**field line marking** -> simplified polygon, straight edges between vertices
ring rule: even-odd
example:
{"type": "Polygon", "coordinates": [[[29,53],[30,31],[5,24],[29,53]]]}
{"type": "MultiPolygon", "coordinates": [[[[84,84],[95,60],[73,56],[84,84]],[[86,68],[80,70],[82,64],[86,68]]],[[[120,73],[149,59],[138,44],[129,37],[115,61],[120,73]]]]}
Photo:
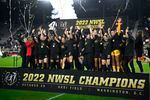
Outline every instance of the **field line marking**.
{"type": "Polygon", "coordinates": [[[59,97],[65,95],[65,93],[63,93],[52,97],[46,100],[51,100],[59,97]]]}

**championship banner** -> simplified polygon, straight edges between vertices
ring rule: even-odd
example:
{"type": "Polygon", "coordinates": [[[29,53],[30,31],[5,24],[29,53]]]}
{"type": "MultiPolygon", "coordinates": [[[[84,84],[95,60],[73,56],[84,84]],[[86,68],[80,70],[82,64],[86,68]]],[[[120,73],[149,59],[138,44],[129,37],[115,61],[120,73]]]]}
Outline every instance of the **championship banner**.
{"type": "Polygon", "coordinates": [[[59,20],[58,23],[58,28],[63,29],[67,27],[68,28],[71,26],[76,26],[77,28],[77,26],[81,28],[85,28],[89,25],[93,28],[97,28],[99,24],[104,27],[105,23],[105,19],[101,18],[99,19],[77,19],[63,20],[59,20]]]}
{"type": "MultiPolygon", "coordinates": [[[[114,17],[110,17],[108,18],[99,18],[95,19],[97,18],[93,19],[73,19],[57,20],[52,22],[47,26],[49,26],[49,30],[54,30],[56,27],[57,33],[62,34],[63,34],[63,33],[65,29],[66,28],[70,28],[71,26],[78,27],[82,29],[83,28],[88,28],[86,27],[90,25],[92,28],[98,28],[98,25],[103,26],[106,31],[109,27],[110,29],[114,23],[115,18],[114,17]]],[[[123,26],[122,26],[124,30],[127,26],[127,22],[126,18],[122,18],[123,20],[123,26]]],[[[114,29],[118,26],[114,25],[114,29]]]]}
{"type": "Polygon", "coordinates": [[[142,74],[138,73],[134,74],[120,73],[105,73],[89,71],[85,71],[57,70],[51,70],[23,69],[11,68],[13,69],[6,68],[2,69],[0,69],[0,88],[6,89],[10,89],[31,90],[39,91],[58,92],[64,93],[83,94],[87,95],[108,96],[112,96],[136,98],[140,98],[144,100],[149,100],[149,74],[142,74]]]}

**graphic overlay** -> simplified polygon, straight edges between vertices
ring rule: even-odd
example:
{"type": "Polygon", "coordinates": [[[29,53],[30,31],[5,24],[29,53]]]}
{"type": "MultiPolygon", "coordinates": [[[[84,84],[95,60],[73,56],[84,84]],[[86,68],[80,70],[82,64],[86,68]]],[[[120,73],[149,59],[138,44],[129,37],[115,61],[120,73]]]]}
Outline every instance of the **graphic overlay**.
{"type": "Polygon", "coordinates": [[[84,72],[78,71],[70,71],[64,70],[66,71],[59,70],[55,70],[51,71],[47,70],[33,70],[35,71],[28,69],[24,70],[20,69],[0,69],[1,74],[0,76],[1,82],[0,84],[0,88],[9,89],[16,89],[44,91],[54,92],[80,94],[92,95],[103,96],[120,96],[134,98],[144,98],[144,100],[148,100],[149,90],[149,74],[138,74],[114,73],[103,73],[88,71],[84,72]]]}
{"type": "Polygon", "coordinates": [[[5,77],[4,80],[4,82],[7,83],[5,84],[10,86],[16,83],[17,82],[17,78],[15,77],[17,77],[17,73],[15,72],[7,72],[4,77],[5,77]]]}

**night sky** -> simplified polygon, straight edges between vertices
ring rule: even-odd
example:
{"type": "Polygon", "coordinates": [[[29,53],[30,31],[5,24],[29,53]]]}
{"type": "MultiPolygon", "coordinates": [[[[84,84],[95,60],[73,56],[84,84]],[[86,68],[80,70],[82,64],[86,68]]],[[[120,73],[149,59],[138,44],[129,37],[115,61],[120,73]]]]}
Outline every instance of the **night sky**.
{"type": "MultiPolygon", "coordinates": [[[[111,16],[115,17],[117,13],[119,7],[121,6],[121,9],[120,16],[128,17],[131,21],[133,18],[133,20],[141,18],[146,18],[144,17],[150,16],[150,10],[149,12],[150,6],[150,0],[128,0],[130,1],[128,5],[126,10],[123,9],[125,9],[125,5],[127,0],[81,0],[84,7],[86,11],[86,13],[79,4],[79,2],[80,0],[74,0],[74,5],[73,5],[78,18],[98,18],[113,17],[111,16]]],[[[32,14],[34,14],[36,16],[34,22],[34,24],[44,23],[53,20],[49,17],[51,16],[51,12],[53,9],[52,5],[50,3],[46,2],[39,2],[39,0],[34,9],[33,7],[32,14]]],[[[10,0],[0,0],[0,23],[3,23],[8,24],[9,22],[9,5],[8,1],[10,0]]],[[[19,12],[18,8],[19,6],[17,0],[12,0],[12,23],[15,24],[19,24],[19,19],[18,21],[19,16],[19,12]]],[[[23,0],[19,0],[22,1],[23,3],[23,0]]],[[[29,0],[25,0],[27,1],[29,0]]]]}

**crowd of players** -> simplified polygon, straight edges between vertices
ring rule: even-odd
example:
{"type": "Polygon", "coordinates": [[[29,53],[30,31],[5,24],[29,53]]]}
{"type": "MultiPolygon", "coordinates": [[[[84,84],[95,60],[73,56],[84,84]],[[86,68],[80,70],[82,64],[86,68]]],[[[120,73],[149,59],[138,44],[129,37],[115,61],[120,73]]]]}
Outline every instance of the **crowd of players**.
{"type": "Polygon", "coordinates": [[[143,72],[143,69],[141,61],[143,53],[143,42],[142,38],[143,32],[139,31],[136,36],[136,40],[132,35],[127,26],[126,30],[119,32],[116,30],[111,30],[109,27],[107,31],[105,31],[103,27],[95,28],[88,27],[84,29],[80,29],[79,27],[73,28],[71,25],[71,27],[67,29],[68,28],[64,29],[63,35],[57,35],[59,34],[52,30],[47,31],[46,28],[42,27],[36,28],[38,29],[33,29],[31,35],[27,37],[26,38],[24,34],[19,37],[18,40],[21,46],[21,49],[20,54],[22,58],[22,67],[24,68],[47,69],[59,69],[88,70],[92,71],[109,72],[124,72],[128,73],[132,72],[135,73],[135,70],[133,62],[134,57],[136,56],[136,60],[141,72],[143,72]],[[129,63],[131,67],[131,70],[128,65],[129,63]],[[136,51],[136,55],[135,54],[136,51]]]}

